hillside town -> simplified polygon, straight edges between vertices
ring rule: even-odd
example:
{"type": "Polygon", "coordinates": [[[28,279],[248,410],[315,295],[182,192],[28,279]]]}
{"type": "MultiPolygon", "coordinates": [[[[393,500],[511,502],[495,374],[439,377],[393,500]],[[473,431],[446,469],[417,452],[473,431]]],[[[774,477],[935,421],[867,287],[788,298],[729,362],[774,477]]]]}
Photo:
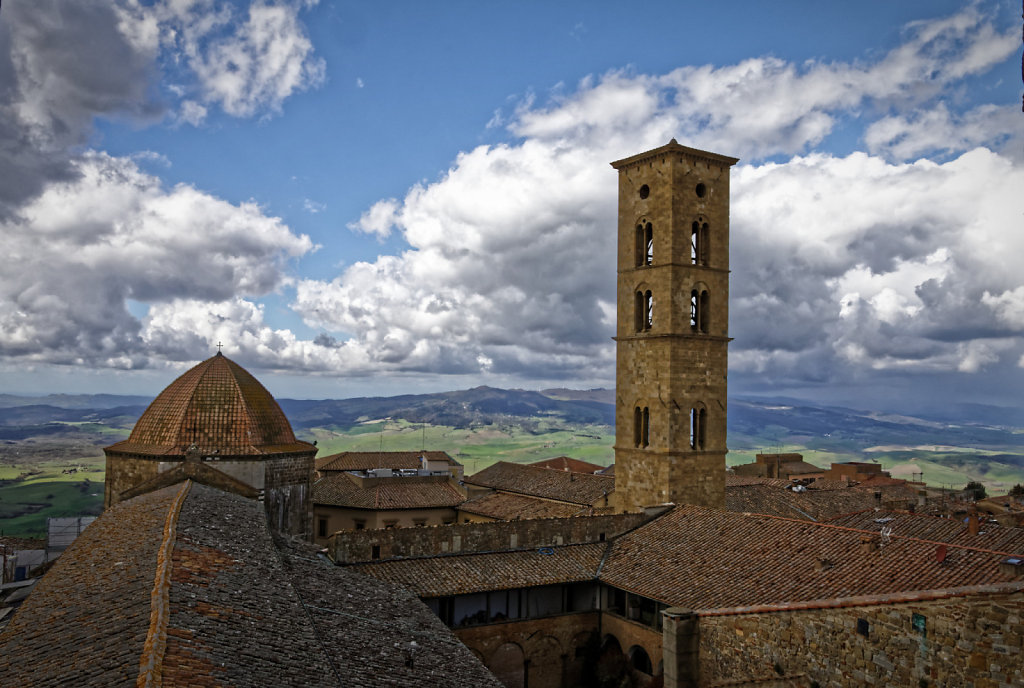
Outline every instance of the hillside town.
{"type": "Polygon", "coordinates": [[[759,686],[1024,686],[1024,532],[1020,494],[978,499],[891,476],[874,463],[849,462],[818,466],[793,453],[760,453],[754,462],[726,470],[730,175],[735,158],[683,146],[675,141],[612,163],[618,174],[615,462],[607,468],[562,455],[529,465],[500,461],[472,475],[442,447],[404,452],[346,452],[320,457],[316,446],[298,439],[276,400],[252,374],[219,352],[174,380],[150,405],[126,439],[106,447],[105,511],[94,522],[75,525],[75,537],[55,558],[29,541],[3,544],[15,566],[0,622],[0,682],[5,686],[503,686],[507,688],[759,686]]]}

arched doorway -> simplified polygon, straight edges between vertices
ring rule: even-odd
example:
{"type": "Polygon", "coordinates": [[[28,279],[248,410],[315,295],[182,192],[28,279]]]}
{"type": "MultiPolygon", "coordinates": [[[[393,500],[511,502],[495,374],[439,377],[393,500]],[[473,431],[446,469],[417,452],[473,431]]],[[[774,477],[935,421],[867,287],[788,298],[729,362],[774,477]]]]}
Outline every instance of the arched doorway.
{"type": "Polygon", "coordinates": [[[506,688],[524,688],[525,668],[525,658],[522,648],[514,643],[504,643],[495,650],[487,664],[488,668],[506,688]]]}

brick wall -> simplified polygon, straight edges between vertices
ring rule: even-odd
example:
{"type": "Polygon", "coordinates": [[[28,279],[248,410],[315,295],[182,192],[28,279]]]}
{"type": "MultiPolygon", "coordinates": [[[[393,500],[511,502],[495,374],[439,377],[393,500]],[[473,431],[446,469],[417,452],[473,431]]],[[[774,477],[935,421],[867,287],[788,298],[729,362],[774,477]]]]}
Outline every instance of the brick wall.
{"type": "Polygon", "coordinates": [[[1020,654],[1024,637],[1024,584],[1016,584],[1016,592],[1007,592],[1007,586],[987,588],[997,592],[981,592],[935,600],[719,615],[699,614],[700,684],[728,680],[747,680],[800,673],[824,688],[858,687],[866,685],[999,687],[1024,685],[1024,660],[1020,654]]]}
{"type": "Polygon", "coordinates": [[[341,532],[334,535],[329,546],[330,555],[335,561],[346,563],[370,561],[373,546],[379,546],[381,559],[405,557],[431,556],[460,552],[482,552],[595,542],[610,538],[638,526],[648,518],[645,514],[621,514],[581,518],[543,519],[481,523],[468,523],[419,528],[341,532]]]}

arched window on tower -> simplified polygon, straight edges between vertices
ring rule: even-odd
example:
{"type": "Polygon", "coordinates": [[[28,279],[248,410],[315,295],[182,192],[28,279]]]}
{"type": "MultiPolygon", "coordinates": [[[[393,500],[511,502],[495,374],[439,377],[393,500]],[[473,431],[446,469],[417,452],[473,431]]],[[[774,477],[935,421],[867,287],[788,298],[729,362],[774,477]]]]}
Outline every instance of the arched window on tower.
{"type": "Polygon", "coordinates": [[[635,294],[635,330],[639,332],[651,329],[653,322],[653,299],[651,290],[644,291],[646,292],[637,291],[635,294]]]}
{"type": "Polygon", "coordinates": [[[690,330],[695,333],[707,334],[709,331],[709,294],[706,288],[695,288],[691,290],[690,301],[690,330]]]}
{"type": "Polygon", "coordinates": [[[708,223],[704,222],[699,219],[691,224],[691,263],[694,265],[707,265],[708,261],[708,238],[709,228],[708,223]]]}
{"type": "Polygon", "coordinates": [[[634,446],[641,448],[646,448],[649,444],[649,407],[635,407],[634,414],[634,446]]]}
{"type": "Polygon", "coordinates": [[[690,415],[690,443],[691,449],[698,450],[704,450],[706,439],[707,413],[706,409],[702,406],[692,408],[690,415]]]}
{"type": "Polygon", "coordinates": [[[636,226],[636,254],[635,265],[638,267],[645,266],[649,266],[653,264],[653,226],[651,222],[644,223],[642,222],[636,226]]]}

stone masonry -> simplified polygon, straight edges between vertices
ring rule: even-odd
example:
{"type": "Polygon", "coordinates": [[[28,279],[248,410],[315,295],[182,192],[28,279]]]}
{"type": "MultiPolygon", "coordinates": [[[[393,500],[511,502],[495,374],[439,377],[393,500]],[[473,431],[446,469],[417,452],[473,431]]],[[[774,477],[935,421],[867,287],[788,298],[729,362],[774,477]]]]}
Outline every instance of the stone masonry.
{"type": "Polygon", "coordinates": [[[616,487],[620,508],[630,511],[650,505],[670,502],[720,507],[724,505],[727,375],[729,248],[729,169],[736,159],[683,146],[673,140],[665,146],[612,163],[619,173],[617,352],[616,403],[616,487]]]}

